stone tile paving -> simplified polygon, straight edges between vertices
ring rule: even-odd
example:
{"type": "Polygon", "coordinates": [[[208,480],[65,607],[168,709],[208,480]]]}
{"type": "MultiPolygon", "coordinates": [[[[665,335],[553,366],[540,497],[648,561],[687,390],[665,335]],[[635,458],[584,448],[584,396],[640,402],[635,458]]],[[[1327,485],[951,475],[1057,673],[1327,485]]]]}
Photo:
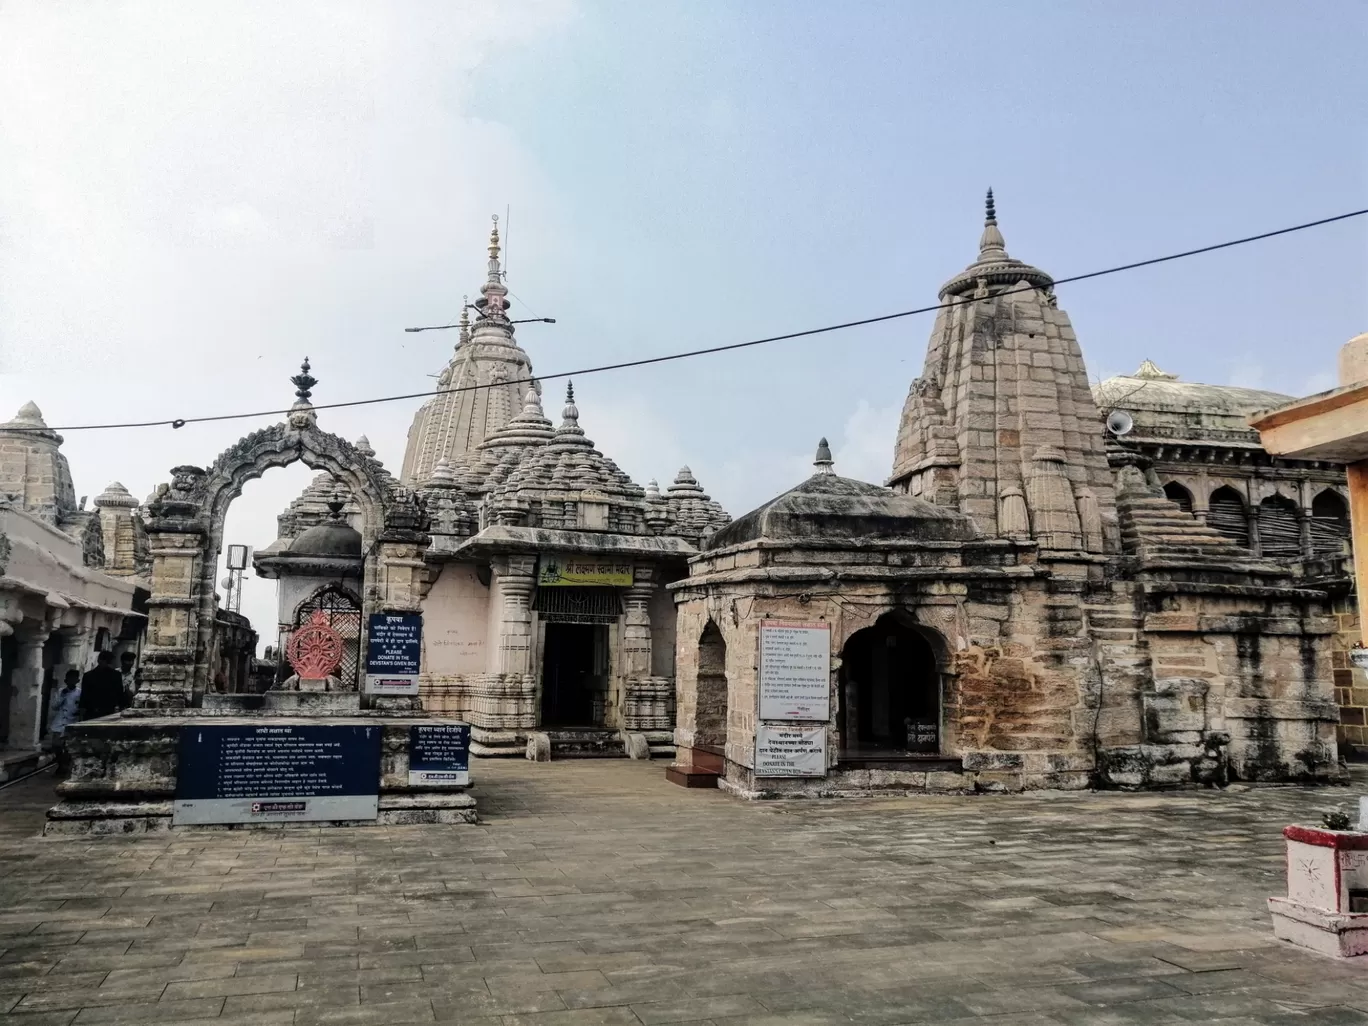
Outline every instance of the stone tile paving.
{"type": "Polygon", "coordinates": [[[1272,939],[1263,900],[1282,888],[1281,826],[1351,799],[1356,790],[1273,788],[1159,795],[1093,794],[910,798],[822,803],[752,804],[664,783],[662,766],[609,760],[534,764],[520,761],[477,765],[484,823],[480,826],[188,833],[82,841],[36,837],[53,782],[45,775],[0,792],[0,1024],[387,1024],[445,1022],[530,1026],[689,1023],[698,1026],[954,1023],[1029,1026],[1212,1023],[1222,1026],[1321,1026],[1368,1022],[1368,969],[1349,968],[1286,947],[1272,939]]]}

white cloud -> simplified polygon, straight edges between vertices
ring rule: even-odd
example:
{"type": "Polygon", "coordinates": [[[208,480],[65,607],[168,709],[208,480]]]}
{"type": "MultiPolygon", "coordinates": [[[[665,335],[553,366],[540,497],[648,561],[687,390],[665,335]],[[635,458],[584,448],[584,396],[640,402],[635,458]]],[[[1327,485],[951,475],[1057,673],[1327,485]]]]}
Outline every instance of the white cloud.
{"type": "MultiPolygon", "coordinates": [[[[456,311],[463,285],[481,281],[488,214],[511,201],[536,214],[541,234],[522,237],[519,259],[539,261],[538,247],[557,248],[563,220],[557,196],[532,155],[507,127],[466,113],[473,76],[492,55],[537,39],[576,16],[570,0],[461,0],[393,5],[344,0],[238,3],[228,8],[179,1],[63,5],[21,0],[0,5],[0,296],[0,420],[34,398],[54,426],[283,408],[293,398],[286,380],[306,353],[314,359],[318,402],[421,390],[446,358],[451,340],[401,334],[402,325],[456,311]]],[[[236,439],[269,419],[137,431],[65,432],[78,493],[93,494],[116,478],[142,498],[180,462],[205,466],[236,439]]],[[[312,475],[291,467],[250,486],[228,514],[230,537],[260,546],[275,537],[275,516],[312,475]]],[[[415,402],[320,413],[320,425],[352,439],[364,432],[396,471],[415,402]]],[[[270,642],[276,612],[263,581],[247,590],[245,608],[270,642]]]]}

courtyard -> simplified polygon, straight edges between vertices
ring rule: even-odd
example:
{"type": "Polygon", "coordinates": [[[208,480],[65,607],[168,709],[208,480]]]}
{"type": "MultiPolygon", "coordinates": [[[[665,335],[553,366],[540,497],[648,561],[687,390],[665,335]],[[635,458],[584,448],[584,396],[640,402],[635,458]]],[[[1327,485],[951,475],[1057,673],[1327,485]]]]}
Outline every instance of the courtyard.
{"type": "Polygon", "coordinates": [[[1283,889],[1282,826],[1352,802],[1359,789],[1268,787],[1162,794],[1056,793],[755,804],[666,784],[660,763],[585,760],[542,764],[482,761],[474,767],[483,823],[475,826],[181,833],[82,840],[39,837],[54,780],[47,772],[0,791],[0,1018],[29,1026],[72,1023],[359,1024],[450,1022],[505,1026],[629,1024],[999,1023],[1012,1026],[1203,1022],[1233,1026],[1368,1023],[1368,970],[1346,967],[1273,941],[1264,901],[1283,889]]]}

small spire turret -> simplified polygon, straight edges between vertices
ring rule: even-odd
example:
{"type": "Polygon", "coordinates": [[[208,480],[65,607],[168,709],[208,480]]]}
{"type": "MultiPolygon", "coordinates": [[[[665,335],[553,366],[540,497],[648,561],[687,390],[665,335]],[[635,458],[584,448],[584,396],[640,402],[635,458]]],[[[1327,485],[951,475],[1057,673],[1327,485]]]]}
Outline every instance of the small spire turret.
{"type": "Polygon", "coordinates": [[[834,460],[827,440],[824,436],[819,441],[813,465],[817,468],[817,474],[834,474],[834,460]]]}
{"type": "Polygon", "coordinates": [[[1005,242],[997,224],[995,202],[992,189],[988,188],[986,197],[985,210],[985,225],[980,242],[980,255],[981,259],[985,256],[1006,256],[1005,242]]]}

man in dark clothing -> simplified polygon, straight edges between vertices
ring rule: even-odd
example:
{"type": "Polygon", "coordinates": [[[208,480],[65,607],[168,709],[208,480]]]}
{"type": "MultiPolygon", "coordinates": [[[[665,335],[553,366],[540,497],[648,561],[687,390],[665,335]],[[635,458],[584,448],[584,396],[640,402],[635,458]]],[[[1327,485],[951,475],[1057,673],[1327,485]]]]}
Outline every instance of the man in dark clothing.
{"type": "Polygon", "coordinates": [[[113,665],[113,652],[101,651],[97,658],[97,666],[85,674],[81,683],[80,714],[82,720],[106,716],[122,710],[125,706],[123,677],[113,665]]]}

